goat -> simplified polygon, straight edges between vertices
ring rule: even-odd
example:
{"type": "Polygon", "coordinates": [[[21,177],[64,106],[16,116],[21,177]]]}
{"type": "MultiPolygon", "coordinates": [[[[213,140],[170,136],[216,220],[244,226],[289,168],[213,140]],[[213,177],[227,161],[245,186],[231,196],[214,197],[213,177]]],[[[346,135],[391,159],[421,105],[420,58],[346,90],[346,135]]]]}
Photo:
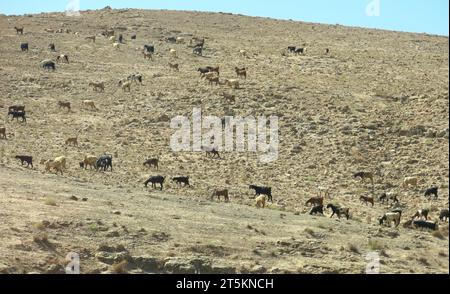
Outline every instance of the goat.
{"type": "Polygon", "coordinates": [[[396,203],[399,203],[399,201],[397,197],[397,195],[392,192],[386,192],[388,193],[384,193],[379,197],[379,201],[383,203],[383,205],[386,200],[387,202],[388,204],[390,199],[391,200],[396,203]]]}
{"type": "Polygon", "coordinates": [[[10,115],[12,116],[12,120],[14,120],[14,118],[18,121],[19,118],[23,119],[20,121],[25,122],[27,121],[26,116],[26,112],[24,111],[9,111],[8,113],[8,117],[10,115]]]}
{"type": "Polygon", "coordinates": [[[143,78],[142,74],[136,73],[137,74],[132,74],[127,77],[127,80],[130,81],[131,81],[142,84],[143,78]]]}
{"type": "Polygon", "coordinates": [[[78,146],[78,141],[77,137],[72,137],[74,138],[68,138],[65,142],[66,145],[70,145],[71,143],[71,145],[78,146]]]}
{"type": "Polygon", "coordinates": [[[424,196],[427,197],[432,197],[430,196],[434,195],[434,199],[437,200],[438,198],[438,187],[434,187],[427,189],[425,192],[424,196]]]}
{"type": "Polygon", "coordinates": [[[179,71],[179,64],[177,63],[170,63],[169,61],[169,68],[170,68],[176,71],[179,71]]]}
{"type": "Polygon", "coordinates": [[[260,195],[262,196],[258,196],[255,200],[255,206],[258,208],[265,208],[266,204],[266,196],[264,195],[260,195]]]}
{"type": "Polygon", "coordinates": [[[19,155],[15,156],[15,159],[19,159],[21,161],[21,165],[24,165],[24,163],[27,163],[27,168],[28,166],[29,168],[30,164],[33,169],[33,162],[32,164],[33,159],[32,156],[19,155]]]}
{"type": "Polygon", "coordinates": [[[179,44],[184,44],[186,40],[184,37],[177,37],[176,39],[176,43],[179,44]]]}
{"type": "Polygon", "coordinates": [[[343,208],[338,205],[336,205],[329,203],[326,208],[329,209],[331,208],[332,212],[331,216],[329,217],[331,218],[336,214],[339,219],[341,218],[341,215],[344,215],[346,218],[348,220],[350,216],[349,212],[349,208],[343,208]]]}
{"type": "Polygon", "coordinates": [[[374,199],[373,197],[361,196],[360,199],[360,201],[366,204],[367,206],[370,203],[372,206],[373,208],[374,204],[374,199]]]}
{"type": "Polygon", "coordinates": [[[154,166],[157,170],[159,167],[159,159],[155,158],[151,158],[153,159],[147,159],[143,164],[144,166],[148,165],[146,166],[151,167],[154,166]]]}
{"type": "Polygon", "coordinates": [[[48,70],[52,69],[54,71],[56,70],[56,66],[55,62],[54,62],[51,60],[43,60],[41,63],[41,67],[48,70]]]}
{"type": "Polygon", "coordinates": [[[323,205],[324,198],[322,197],[313,197],[309,199],[305,204],[306,205],[318,206],[320,205],[324,206],[323,205]]]}
{"type": "Polygon", "coordinates": [[[69,58],[67,54],[62,54],[58,56],[57,55],[56,61],[59,62],[60,60],[68,64],[69,64],[69,58]]]}
{"type": "Polygon", "coordinates": [[[364,183],[366,179],[372,180],[371,181],[372,185],[374,182],[374,178],[373,173],[369,172],[358,172],[353,175],[354,178],[361,178],[361,179],[364,183]]]}
{"type": "Polygon", "coordinates": [[[231,79],[226,79],[225,82],[225,84],[232,88],[237,89],[239,89],[240,85],[239,84],[239,80],[231,79]]]}
{"type": "Polygon", "coordinates": [[[243,68],[241,68],[235,67],[235,71],[238,77],[240,78],[241,77],[245,77],[243,78],[247,79],[247,71],[245,67],[243,68]]]}
{"type": "Polygon", "coordinates": [[[81,162],[80,163],[80,167],[86,169],[88,165],[89,165],[92,170],[93,166],[95,168],[96,163],[98,159],[96,156],[88,155],[86,156],[85,156],[83,161],[81,162]]]}
{"type": "Polygon", "coordinates": [[[439,219],[444,222],[449,220],[449,209],[442,209],[439,216],[439,219]]]}
{"type": "Polygon", "coordinates": [[[145,52],[146,50],[149,54],[150,53],[154,54],[155,50],[155,49],[154,45],[144,45],[143,47],[145,52]]]}
{"type": "Polygon", "coordinates": [[[210,85],[214,85],[212,84],[218,85],[220,84],[220,80],[218,76],[215,76],[211,77],[207,76],[206,79],[208,80],[209,84],[210,85]]]}
{"type": "Polygon", "coordinates": [[[200,56],[204,55],[203,54],[203,47],[199,46],[195,46],[197,47],[194,47],[193,52],[193,54],[200,56]]]}
{"type": "Polygon", "coordinates": [[[412,217],[412,221],[413,220],[417,218],[422,219],[420,218],[425,218],[425,220],[428,220],[429,210],[430,209],[422,209],[418,210],[412,217]]]}
{"type": "Polygon", "coordinates": [[[136,34],[132,34],[134,35],[131,35],[130,39],[132,40],[136,40],[137,39],[137,35],[136,34]]]}
{"type": "Polygon", "coordinates": [[[272,190],[271,187],[264,187],[253,185],[249,185],[249,189],[253,189],[255,191],[255,195],[253,196],[265,195],[267,196],[269,201],[272,202],[273,202],[272,194],[272,190]]]}
{"type": "Polygon", "coordinates": [[[95,109],[93,110],[98,110],[98,109],[95,105],[94,101],[90,100],[86,100],[82,101],[82,103],[83,107],[88,108],[95,109]]]}
{"type": "Polygon", "coordinates": [[[165,180],[165,177],[161,176],[153,176],[146,180],[144,184],[146,188],[148,185],[148,183],[151,183],[151,186],[154,188],[156,188],[156,184],[160,184],[160,189],[162,192],[163,188],[163,184],[165,180]]]}
{"type": "Polygon", "coordinates": [[[206,157],[210,157],[211,156],[213,158],[218,157],[219,159],[221,158],[219,153],[217,149],[215,148],[213,148],[202,146],[201,150],[206,152],[206,157]]]}
{"type": "Polygon", "coordinates": [[[152,53],[147,51],[143,51],[142,54],[143,52],[144,59],[146,59],[153,60],[152,55],[152,53]]]}
{"type": "Polygon", "coordinates": [[[206,67],[207,68],[198,68],[197,71],[200,72],[200,76],[201,78],[204,77],[205,74],[210,72],[210,69],[206,67]]]}
{"type": "Polygon", "coordinates": [[[15,25],[14,29],[16,30],[16,34],[19,34],[19,32],[22,36],[24,32],[24,27],[16,27],[15,25]]]}
{"type": "Polygon", "coordinates": [[[191,186],[189,182],[189,177],[180,176],[178,177],[173,177],[172,180],[173,181],[177,183],[177,185],[179,185],[183,184],[185,186],[189,186],[189,187],[191,186]]]}
{"type": "Polygon", "coordinates": [[[27,51],[28,53],[29,49],[29,44],[27,43],[21,43],[21,50],[22,52],[27,51]]]}
{"type": "Polygon", "coordinates": [[[213,197],[217,197],[220,202],[220,197],[224,197],[225,202],[229,202],[229,191],[226,189],[222,190],[214,190],[211,197],[211,201],[215,198],[213,197]]]}
{"type": "Polygon", "coordinates": [[[306,52],[306,48],[297,48],[294,50],[294,54],[298,55],[299,54],[304,54],[306,52]]]}
{"type": "Polygon", "coordinates": [[[71,109],[71,103],[66,101],[58,101],[58,104],[59,108],[67,108],[67,109],[70,113],[71,109]]]}
{"type": "Polygon", "coordinates": [[[402,185],[405,189],[406,188],[410,186],[417,187],[418,183],[418,178],[414,177],[406,177],[403,181],[402,185]]]}
{"type": "Polygon", "coordinates": [[[48,45],[48,49],[52,52],[56,52],[56,48],[54,43],[51,43],[48,45]]]}
{"type": "Polygon", "coordinates": [[[112,45],[114,49],[119,50],[120,48],[120,43],[113,43],[112,45]]]}
{"type": "Polygon", "coordinates": [[[401,214],[400,212],[387,212],[379,219],[379,223],[380,225],[384,225],[385,222],[387,222],[387,225],[390,226],[392,221],[393,222],[394,222],[396,228],[400,224],[401,214]]]}
{"type": "Polygon", "coordinates": [[[104,82],[91,82],[90,81],[89,86],[93,88],[93,91],[104,92],[105,88],[105,86],[104,82]]]}
{"type": "Polygon", "coordinates": [[[124,92],[126,92],[128,89],[128,92],[131,92],[131,88],[132,82],[130,81],[121,81],[123,80],[119,81],[119,85],[123,91],[124,92]]]}
{"type": "Polygon", "coordinates": [[[322,215],[324,214],[323,211],[324,206],[322,205],[319,205],[312,207],[310,211],[309,212],[310,215],[318,214],[322,214],[322,215]]]}
{"type": "Polygon", "coordinates": [[[217,73],[217,75],[220,75],[220,67],[218,66],[214,67],[208,66],[205,68],[209,70],[209,72],[213,73],[217,73]]]}
{"type": "Polygon", "coordinates": [[[8,110],[10,111],[8,112],[15,111],[23,111],[21,112],[25,111],[25,106],[21,105],[11,105],[13,106],[9,106],[8,110]]]}
{"type": "Polygon", "coordinates": [[[53,168],[56,172],[57,175],[58,171],[62,174],[61,175],[63,174],[63,170],[62,163],[59,161],[52,160],[48,160],[44,163],[45,165],[45,169],[47,172],[51,169],[53,168]]]}
{"type": "Polygon", "coordinates": [[[435,231],[439,229],[438,223],[436,222],[430,222],[422,220],[413,220],[411,226],[416,229],[418,228],[425,229],[429,229],[435,231]]]}
{"type": "Polygon", "coordinates": [[[293,53],[294,51],[295,53],[296,47],[294,46],[288,46],[288,48],[287,48],[289,52],[293,53]]]}
{"type": "Polygon", "coordinates": [[[174,49],[170,49],[169,51],[170,55],[174,58],[177,58],[177,51],[174,49]]]}
{"type": "Polygon", "coordinates": [[[101,170],[105,171],[109,168],[108,167],[111,169],[111,173],[113,171],[112,160],[112,156],[110,155],[103,155],[98,158],[98,159],[95,166],[96,170],[101,170]]]}
{"type": "Polygon", "coordinates": [[[0,128],[0,138],[5,139],[7,139],[6,134],[6,129],[7,128],[4,127],[0,128]]]}

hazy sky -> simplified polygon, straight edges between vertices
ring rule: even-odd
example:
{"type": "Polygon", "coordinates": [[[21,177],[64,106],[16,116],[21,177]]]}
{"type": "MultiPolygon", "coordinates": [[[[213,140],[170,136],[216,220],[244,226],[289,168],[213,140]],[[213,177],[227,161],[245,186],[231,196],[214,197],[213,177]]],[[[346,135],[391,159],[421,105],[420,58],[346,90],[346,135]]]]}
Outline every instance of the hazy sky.
{"type": "Polygon", "coordinates": [[[0,14],[18,14],[57,11],[64,11],[70,1],[79,1],[81,10],[102,8],[108,5],[114,8],[135,8],[158,9],[189,10],[224,12],[237,13],[254,16],[260,16],[284,19],[291,19],[310,22],[337,24],[414,32],[444,35],[448,36],[449,28],[449,0],[443,0],[38,0],[0,0],[0,14]]]}

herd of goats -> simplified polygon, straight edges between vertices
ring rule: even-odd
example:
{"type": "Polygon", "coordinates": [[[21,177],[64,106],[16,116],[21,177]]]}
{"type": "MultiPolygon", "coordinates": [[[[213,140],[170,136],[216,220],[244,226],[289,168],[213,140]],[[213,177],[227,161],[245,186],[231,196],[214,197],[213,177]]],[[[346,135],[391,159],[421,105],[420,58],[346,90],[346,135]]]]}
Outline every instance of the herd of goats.
{"type": "MultiPolygon", "coordinates": [[[[331,218],[335,215],[339,218],[344,217],[348,220],[351,216],[349,208],[331,203],[324,206],[324,199],[330,196],[326,193],[310,199],[305,203],[312,206],[309,215],[324,214],[324,208],[332,211],[331,218]]],[[[399,226],[402,215],[398,197],[393,191],[382,194],[378,199],[379,203],[392,202],[391,210],[379,218],[380,225],[399,226]]],[[[438,222],[429,221],[430,215],[430,209],[420,209],[403,224],[405,228],[420,228],[438,230],[438,222]]],[[[99,156],[87,155],[79,164],[80,168],[89,168],[101,171],[113,170],[113,156],[104,154],[99,156]]],[[[265,208],[267,200],[273,203],[272,187],[250,185],[249,189],[254,190],[255,205],[259,208],[265,208]]],[[[200,76],[211,84],[220,84],[220,68],[209,66],[198,69],[200,76]]],[[[53,170],[62,174],[66,166],[66,157],[62,156],[51,160],[43,160],[39,163],[44,165],[47,172],[53,170]]],[[[132,83],[142,83],[143,74],[133,74],[124,79],[119,81],[119,86],[124,91],[131,91],[132,83]]],[[[125,41],[122,33],[117,36],[113,29],[107,29],[100,34],[109,39],[115,48],[119,48],[125,41]]],[[[69,63],[69,56],[65,54],[60,54],[54,60],[42,60],[41,65],[43,69],[56,70],[56,64],[60,62],[69,63]]],[[[26,113],[24,105],[13,105],[8,108],[8,115],[17,120],[21,118],[22,122],[26,122],[26,113]]],[[[239,78],[247,79],[247,69],[235,67],[235,71],[238,79],[227,79],[222,83],[233,88],[239,88],[239,78]]],[[[205,39],[193,37],[188,41],[194,55],[202,56],[205,44],[205,39]]],[[[150,183],[152,188],[163,190],[166,177],[158,175],[150,177],[144,184],[146,188],[150,183]]],[[[358,172],[352,176],[356,179],[360,179],[364,182],[368,180],[374,185],[374,175],[370,172],[358,172]]],[[[140,49],[145,59],[152,59],[155,52],[155,45],[145,45],[140,49]]],[[[223,190],[215,190],[211,197],[212,201],[216,196],[220,202],[222,196],[225,202],[230,201],[228,188],[223,190]]],[[[33,168],[33,157],[28,155],[17,155],[16,159],[20,160],[22,165],[33,168]]],[[[402,184],[404,188],[412,187],[417,188],[419,179],[415,177],[406,177],[402,184]]],[[[189,177],[180,176],[170,179],[180,186],[190,186],[189,177]]],[[[431,187],[425,191],[424,196],[428,198],[438,199],[438,187],[431,187]]],[[[171,43],[183,44],[187,42],[186,37],[169,37],[161,40],[171,43]]],[[[88,84],[95,91],[102,92],[106,89],[104,82],[92,82],[88,84]]],[[[160,159],[152,158],[145,161],[142,165],[158,169],[160,159]]],[[[295,54],[306,54],[306,48],[298,48],[290,45],[285,52],[295,54]]],[[[448,222],[449,216],[449,209],[441,209],[438,219],[443,222],[448,222]]],[[[220,158],[218,150],[214,149],[204,149],[207,157],[220,158]]],[[[374,197],[360,196],[362,203],[373,206],[375,202],[374,197]]],[[[82,106],[97,110],[93,100],[83,100],[82,106]]],[[[58,106],[71,112],[71,104],[67,101],[59,101],[58,106]]],[[[78,146],[78,138],[68,138],[65,143],[69,145],[78,146]]],[[[71,33],[70,29],[63,30],[45,29],[49,33],[71,33]]],[[[6,139],[6,127],[0,127],[0,139],[6,139]]],[[[22,43],[19,48],[24,52],[29,51],[29,43],[22,43]]],[[[179,72],[179,63],[169,63],[169,68],[179,72]]],[[[24,27],[15,27],[16,33],[24,35],[24,27]]],[[[94,35],[84,38],[95,43],[98,36],[94,35]]],[[[174,58],[178,57],[176,49],[170,49],[170,55],[174,58]]],[[[49,51],[56,52],[55,44],[53,43],[49,45],[49,51]]],[[[245,49],[238,52],[245,58],[248,54],[245,49]]],[[[133,34],[130,39],[136,40],[137,36],[133,34]]],[[[324,54],[329,54],[330,50],[326,48],[324,54]]],[[[76,36],[81,35],[75,31],[76,36]]]]}

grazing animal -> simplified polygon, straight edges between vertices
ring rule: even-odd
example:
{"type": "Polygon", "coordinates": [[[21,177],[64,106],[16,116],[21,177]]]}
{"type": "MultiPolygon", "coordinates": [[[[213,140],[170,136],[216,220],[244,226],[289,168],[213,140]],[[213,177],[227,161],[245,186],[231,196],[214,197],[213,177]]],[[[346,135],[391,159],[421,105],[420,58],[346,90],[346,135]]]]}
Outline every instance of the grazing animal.
{"type": "Polygon", "coordinates": [[[358,172],[353,175],[354,178],[362,178],[360,179],[364,182],[368,179],[370,180],[373,185],[374,181],[374,178],[373,173],[369,172],[358,172]]]}
{"type": "Polygon", "coordinates": [[[435,231],[439,229],[439,226],[437,222],[430,222],[422,220],[414,220],[411,225],[413,228],[418,229],[418,228],[423,229],[429,229],[435,231]]]}
{"type": "Polygon", "coordinates": [[[440,212],[439,219],[444,222],[449,220],[449,209],[442,209],[440,212]]]}
{"type": "Polygon", "coordinates": [[[373,208],[374,204],[374,199],[373,197],[361,196],[360,199],[360,201],[368,205],[370,203],[372,206],[373,208]]]}
{"type": "Polygon", "coordinates": [[[218,157],[219,159],[221,158],[219,153],[217,149],[215,148],[205,147],[203,145],[201,149],[206,152],[206,157],[211,157],[213,158],[218,157]]]}
{"type": "Polygon", "coordinates": [[[194,46],[193,53],[194,54],[200,56],[204,55],[203,54],[203,47],[201,46],[196,46],[195,48],[194,46]]]}
{"type": "Polygon", "coordinates": [[[58,101],[58,104],[59,108],[67,108],[67,109],[70,113],[71,109],[71,103],[66,101],[58,101]]]}
{"type": "Polygon", "coordinates": [[[154,166],[157,170],[159,167],[159,159],[155,158],[150,158],[152,159],[148,159],[142,164],[145,166],[151,167],[154,166]]]}
{"type": "Polygon", "coordinates": [[[144,45],[144,50],[150,53],[154,54],[155,50],[155,49],[154,45],[144,45]]]}
{"type": "Polygon", "coordinates": [[[131,88],[132,82],[130,81],[119,81],[119,86],[122,88],[123,92],[127,92],[125,91],[131,92],[131,88]]]}
{"type": "Polygon", "coordinates": [[[246,80],[247,78],[247,71],[245,67],[243,68],[241,68],[235,67],[235,71],[237,75],[239,78],[244,77],[246,80]]]}
{"type": "Polygon", "coordinates": [[[146,180],[144,184],[146,188],[148,185],[148,183],[151,183],[151,186],[154,188],[156,188],[156,184],[158,184],[160,185],[160,189],[162,192],[163,188],[163,184],[165,180],[165,177],[161,176],[153,176],[146,180]]]}
{"type": "Polygon", "coordinates": [[[379,201],[383,203],[384,204],[386,200],[388,204],[391,199],[394,203],[399,203],[399,201],[396,194],[392,192],[386,192],[388,193],[384,193],[380,196],[379,201]]]}
{"type": "Polygon", "coordinates": [[[48,46],[49,50],[52,52],[56,52],[56,48],[54,43],[50,43],[48,46]]]}
{"type": "Polygon", "coordinates": [[[110,29],[103,31],[101,34],[106,37],[111,37],[115,35],[115,31],[113,29],[110,29]]]}
{"type": "Polygon", "coordinates": [[[264,195],[260,195],[262,196],[259,196],[255,198],[255,203],[256,201],[255,206],[258,208],[265,208],[266,204],[266,198],[268,198],[264,195]]]}
{"type": "Polygon", "coordinates": [[[74,138],[68,138],[65,142],[66,145],[69,145],[78,146],[78,141],[77,137],[72,137],[74,138]]]}
{"type": "Polygon", "coordinates": [[[392,222],[394,222],[396,228],[400,224],[401,214],[402,213],[398,211],[396,212],[388,212],[383,215],[379,220],[379,224],[383,226],[386,222],[389,227],[390,227],[392,222]]]}
{"type": "Polygon", "coordinates": [[[14,117],[18,122],[18,120],[20,117],[22,122],[27,122],[26,116],[26,112],[24,111],[9,111],[8,113],[8,117],[10,115],[12,116],[12,120],[14,120],[14,117]]]}
{"type": "Polygon", "coordinates": [[[322,214],[322,215],[324,214],[323,211],[324,206],[322,205],[319,205],[312,207],[310,211],[309,212],[310,215],[318,214],[322,214]]]}
{"type": "Polygon", "coordinates": [[[405,188],[409,187],[410,186],[417,187],[418,183],[418,178],[414,177],[406,177],[403,182],[402,186],[405,188]]]}
{"type": "Polygon", "coordinates": [[[330,49],[328,48],[325,49],[325,54],[329,54],[330,53],[330,49]]]}
{"type": "Polygon", "coordinates": [[[27,43],[21,43],[21,50],[22,52],[27,51],[28,53],[29,49],[29,44],[27,43]]]}
{"type": "Polygon", "coordinates": [[[220,202],[220,197],[224,197],[225,202],[229,202],[229,191],[226,189],[222,190],[214,190],[214,191],[211,197],[211,199],[212,201],[214,197],[217,197],[220,202]]]}
{"type": "Polygon", "coordinates": [[[214,67],[208,66],[205,68],[208,69],[210,73],[217,73],[217,75],[220,75],[220,67],[218,66],[214,67]]]}
{"type": "Polygon", "coordinates": [[[177,183],[177,185],[181,185],[183,184],[185,186],[189,186],[189,187],[191,186],[189,182],[189,177],[180,176],[178,177],[173,177],[172,180],[173,181],[177,183]]]}
{"type": "Polygon", "coordinates": [[[89,86],[93,88],[94,91],[103,92],[104,92],[105,88],[105,86],[104,82],[91,82],[90,81],[89,86]]]}
{"type": "Polygon", "coordinates": [[[58,56],[57,55],[56,61],[59,62],[61,61],[66,63],[69,64],[69,58],[67,54],[62,54],[58,56]]]}
{"type": "Polygon", "coordinates": [[[429,210],[430,209],[422,209],[418,210],[412,217],[412,221],[413,220],[417,218],[421,219],[424,218],[426,219],[424,220],[428,220],[429,210]]]}
{"type": "Polygon", "coordinates": [[[179,71],[179,64],[177,63],[170,63],[169,61],[169,68],[170,68],[176,71],[179,71]]]}
{"type": "Polygon", "coordinates": [[[438,198],[438,187],[434,187],[427,189],[425,192],[424,196],[426,197],[430,197],[434,195],[434,199],[437,200],[438,198]]]}
{"type": "Polygon", "coordinates": [[[239,80],[231,79],[226,79],[225,82],[225,84],[232,88],[237,89],[239,89],[240,85],[239,84],[239,80]]]}
{"type": "Polygon", "coordinates": [[[350,216],[349,212],[349,208],[345,208],[338,206],[340,205],[336,205],[329,203],[326,208],[329,209],[331,208],[332,212],[331,216],[329,217],[331,218],[336,214],[339,219],[340,219],[343,214],[346,218],[348,220],[350,216]]]}
{"type": "Polygon", "coordinates": [[[203,74],[202,73],[201,79],[206,78],[204,79],[208,80],[217,76],[218,75],[214,72],[208,72],[203,74]]]}
{"type": "Polygon", "coordinates": [[[272,190],[271,187],[264,187],[253,185],[249,185],[249,189],[253,189],[255,191],[255,195],[253,196],[265,195],[267,196],[269,201],[272,202],[273,202],[272,194],[272,190]]]}
{"type": "Polygon", "coordinates": [[[184,44],[186,41],[187,40],[183,37],[177,37],[176,39],[176,43],[179,44],[184,44]]]}
{"type": "Polygon", "coordinates": [[[24,163],[27,163],[27,168],[28,166],[29,168],[30,164],[33,169],[33,160],[32,156],[19,155],[14,157],[16,158],[14,159],[19,159],[21,161],[21,165],[24,165],[24,163]]]}
{"type": "Polygon", "coordinates": [[[152,53],[147,51],[143,51],[142,54],[143,52],[144,59],[146,59],[153,60],[152,53]]]}
{"type": "Polygon", "coordinates": [[[101,170],[105,171],[109,168],[111,169],[111,173],[113,169],[112,162],[112,156],[110,155],[103,155],[98,158],[98,159],[95,166],[96,169],[101,171],[101,170]]]}
{"type": "Polygon", "coordinates": [[[321,205],[323,206],[323,202],[324,198],[322,197],[313,197],[309,199],[305,204],[306,205],[318,206],[321,205]]]}
{"type": "Polygon", "coordinates": [[[43,60],[41,63],[41,67],[48,70],[52,69],[54,71],[56,70],[56,66],[55,62],[54,62],[51,60],[43,60]]]}
{"type": "Polygon", "coordinates": [[[59,171],[60,172],[62,176],[63,172],[63,167],[61,162],[59,161],[52,160],[48,160],[44,163],[45,165],[45,169],[47,172],[51,170],[52,168],[56,171],[56,175],[59,171]]]}
{"type": "Polygon", "coordinates": [[[24,32],[24,27],[16,27],[15,25],[14,29],[16,30],[16,34],[19,34],[19,32],[22,36],[24,32]]]}
{"type": "Polygon", "coordinates": [[[130,81],[134,81],[134,82],[142,84],[143,78],[142,74],[136,73],[137,74],[132,74],[127,77],[127,80],[130,81]]]}
{"type": "Polygon", "coordinates": [[[131,37],[131,40],[136,40],[137,39],[137,35],[136,34],[132,34],[134,35],[131,35],[130,39],[131,37]]]}
{"type": "Polygon", "coordinates": [[[0,138],[5,139],[7,139],[6,134],[6,129],[7,128],[4,127],[0,128],[0,138]]]}
{"type": "Polygon", "coordinates": [[[82,101],[82,103],[83,107],[88,108],[95,109],[93,110],[98,110],[98,109],[95,105],[94,101],[90,100],[86,100],[82,101]]]}
{"type": "Polygon", "coordinates": [[[294,54],[298,55],[299,54],[304,54],[306,52],[306,48],[297,48],[294,50],[294,54]]]}
{"type": "Polygon", "coordinates": [[[200,76],[201,78],[205,76],[204,75],[210,72],[210,69],[206,67],[207,68],[198,68],[197,71],[200,72],[200,76]]]}
{"type": "Polygon", "coordinates": [[[294,46],[288,46],[288,50],[289,52],[294,53],[296,49],[296,47],[294,46]]]}
{"type": "Polygon", "coordinates": [[[120,43],[113,43],[112,46],[113,44],[113,48],[117,50],[120,49],[120,43]]]}
{"type": "Polygon", "coordinates": [[[206,76],[207,81],[208,79],[209,85],[214,85],[212,84],[218,85],[220,84],[220,80],[218,76],[212,76],[214,77],[206,76]]]}
{"type": "Polygon", "coordinates": [[[85,155],[83,162],[82,160],[83,165],[80,164],[80,168],[81,167],[85,169],[88,167],[86,166],[90,166],[91,169],[96,166],[96,163],[98,159],[96,156],[91,155],[87,155],[86,157],[85,155]]]}
{"type": "Polygon", "coordinates": [[[9,106],[9,110],[10,112],[13,111],[23,111],[21,112],[25,111],[25,106],[21,105],[11,105],[13,106],[9,106]]]}
{"type": "Polygon", "coordinates": [[[92,40],[93,44],[94,42],[95,44],[96,38],[95,34],[94,36],[89,36],[84,39],[88,40],[92,40]]]}

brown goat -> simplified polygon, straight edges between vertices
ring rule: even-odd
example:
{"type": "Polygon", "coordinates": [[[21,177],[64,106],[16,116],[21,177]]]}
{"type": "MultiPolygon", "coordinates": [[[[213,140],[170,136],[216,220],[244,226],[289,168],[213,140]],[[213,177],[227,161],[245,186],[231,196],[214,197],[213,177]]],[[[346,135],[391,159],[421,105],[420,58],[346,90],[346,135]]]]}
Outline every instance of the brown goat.
{"type": "Polygon", "coordinates": [[[373,197],[361,196],[360,199],[360,201],[368,205],[370,203],[372,206],[373,208],[374,204],[374,199],[373,197]]]}
{"type": "Polygon", "coordinates": [[[15,31],[16,29],[16,34],[19,34],[19,32],[22,36],[24,32],[24,27],[14,27],[15,31]]]}
{"type": "Polygon", "coordinates": [[[62,101],[58,101],[59,108],[67,108],[70,113],[71,110],[71,104],[70,102],[62,101]]]}
{"type": "Polygon", "coordinates": [[[322,205],[323,207],[323,202],[324,198],[322,197],[313,197],[311,198],[307,201],[305,205],[309,205],[310,204],[314,206],[317,206],[322,205]]]}
{"type": "Polygon", "coordinates": [[[239,78],[242,77],[244,77],[246,80],[247,76],[247,71],[245,67],[244,68],[240,68],[236,67],[235,68],[236,73],[239,78]]]}
{"type": "Polygon", "coordinates": [[[220,197],[223,196],[225,200],[225,202],[229,202],[229,194],[227,189],[223,189],[225,190],[215,190],[212,195],[211,198],[212,201],[214,197],[218,197],[219,202],[220,201],[220,197]]]}
{"type": "Polygon", "coordinates": [[[1,128],[0,129],[0,138],[5,139],[6,139],[6,129],[7,128],[3,127],[1,128]]]}
{"type": "Polygon", "coordinates": [[[177,71],[179,71],[179,64],[177,63],[174,64],[172,63],[167,64],[170,66],[168,67],[177,71]]]}
{"type": "Polygon", "coordinates": [[[75,146],[78,146],[78,142],[77,137],[73,137],[75,138],[68,138],[65,143],[67,145],[73,144],[71,145],[75,146]]]}

